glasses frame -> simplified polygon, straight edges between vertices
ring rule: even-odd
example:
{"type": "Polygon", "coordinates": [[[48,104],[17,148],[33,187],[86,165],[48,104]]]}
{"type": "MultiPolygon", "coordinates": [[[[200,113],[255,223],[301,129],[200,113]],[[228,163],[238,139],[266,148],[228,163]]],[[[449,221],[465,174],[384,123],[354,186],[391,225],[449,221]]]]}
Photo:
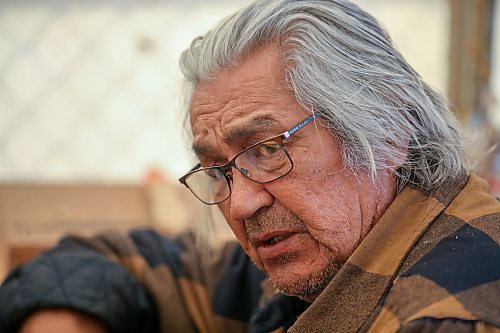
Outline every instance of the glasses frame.
{"type": "Polygon", "coordinates": [[[205,204],[210,205],[216,205],[226,200],[231,196],[232,192],[231,183],[233,177],[226,172],[231,168],[233,168],[237,170],[248,179],[259,184],[266,184],[277,180],[285,176],[293,170],[294,164],[292,158],[283,146],[280,142],[281,149],[283,150],[290,161],[291,165],[290,169],[282,175],[269,181],[261,182],[255,180],[251,178],[242,170],[236,165],[235,160],[247,151],[265,142],[278,138],[284,140],[290,137],[303,127],[311,122],[319,116],[314,113],[307,117],[297,124],[288,130],[282,133],[260,141],[244,149],[237,154],[228,162],[222,165],[215,165],[207,167],[201,167],[200,162],[196,165],[187,173],[178,179],[180,183],[187,187],[195,197],[205,204]],[[187,178],[194,173],[207,170],[211,170],[214,169],[218,170],[223,174],[228,186],[229,190],[227,197],[216,202],[208,202],[199,197],[189,186],[186,181],[187,178]]]}

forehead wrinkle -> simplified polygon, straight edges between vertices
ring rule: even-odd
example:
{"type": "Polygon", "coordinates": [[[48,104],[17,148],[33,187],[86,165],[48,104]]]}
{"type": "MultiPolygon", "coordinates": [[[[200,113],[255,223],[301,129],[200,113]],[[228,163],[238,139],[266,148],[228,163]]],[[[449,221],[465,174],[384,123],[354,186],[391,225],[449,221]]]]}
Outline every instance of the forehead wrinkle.
{"type": "MultiPolygon", "coordinates": [[[[261,131],[269,130],[273,123],[279,123],[269,115],[263,115],[262,111],[278,100],[282,89],[269,88],[269,80],[274,81],[275,79],[266,75],[260,75],[252,77],[247,77],[234,84],[230,79],[229,84],[225,78],[221,81],[216,79],[197,86],[196,97],[191,100],[191,123],[194,136],[194,141],[191,148],[198,157],[219,155],[218,149],[214,146],[215,142],[206,141],[207,136],[211,136],[209,132],[214,131],[219,133],[221,140],[229,143],[235,140],[241,141],[257,134],[261,131]],[[240,120],[241,124],[236,124],[235,120],[240,120]],[[258,113],[252,117],[253,112],[258,113]],[[242,119],[250,119],[245,121],[242,119]]],[[[214,138],[218,141],[217,133],[214,138]]]]}
{"type": "Polygon", "coordinates": [[[280,97],[280,91],[274,89],[269,87],[269,84],[261,83],[263,84],[258,84],[246,81],[242,83],[238,88],[234,87],[232,97],[238,100],[239,103],[244,104],[267,104],[272,101],[280,97]]]}

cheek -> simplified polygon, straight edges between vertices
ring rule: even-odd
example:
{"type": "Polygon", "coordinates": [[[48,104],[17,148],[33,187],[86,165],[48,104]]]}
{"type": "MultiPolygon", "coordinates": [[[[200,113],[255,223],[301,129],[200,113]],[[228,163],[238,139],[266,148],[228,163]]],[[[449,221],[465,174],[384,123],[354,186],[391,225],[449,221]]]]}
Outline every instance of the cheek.
{"type": "Polygon", "coordinates": [[[287,186],[268,188],[282,205],[300,218],[306,226],[310,234],[321,246],[329,249],[334,255],[347,258],[359,242],[361,235],[361,213],[359,195],[356,180],[341,172],[329,174],[318,169],[315,173],[303,174],[297,173],[292,175],[293,181],[287,182],[287,186]]]}

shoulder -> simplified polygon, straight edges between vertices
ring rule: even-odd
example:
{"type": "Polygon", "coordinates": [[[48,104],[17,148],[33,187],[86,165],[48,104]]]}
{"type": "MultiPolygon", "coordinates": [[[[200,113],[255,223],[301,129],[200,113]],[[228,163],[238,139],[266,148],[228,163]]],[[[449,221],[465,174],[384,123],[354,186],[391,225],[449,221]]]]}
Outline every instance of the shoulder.
{"type": "Polygon", "coordinates": [[[478,324],[500,327],[500,306],[498,302],[500,298],[500,249],[499,245],[500,205],[496,202],[490,200],[490,208],[485,205],[471,207],[470,202],[479,199],[471,196],[469,201],[462,197],[463,202],[450,205],[436,220],[417,243],[407,257],[398,276],[394,281],[383,302],[379,315],[391,320],[398,327],[406,327],[415,331],[425,331],[424,327],[432,327],[431,331],[435,331],[439,327],[460,327],[464,328],[478,324]]]}

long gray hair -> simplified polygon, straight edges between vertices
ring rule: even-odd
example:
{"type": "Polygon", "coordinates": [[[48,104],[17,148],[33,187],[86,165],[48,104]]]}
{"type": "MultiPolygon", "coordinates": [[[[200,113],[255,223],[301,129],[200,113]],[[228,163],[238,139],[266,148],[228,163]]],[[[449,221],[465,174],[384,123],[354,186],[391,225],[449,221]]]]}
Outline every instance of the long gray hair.
{"type": "Polygon", "coordinates": [[[424,82],[393,45],[392,40],[375,19],[356,5],[346,0],[259,0],[222,21],[219,25],[202,37],[195,39],[181,57],[181,68],[189,84],[188,101],[197,82],[211,79],[218,68],[235,68],[240,59],[261,46],[272,43],[276,44],[280,49],[284,82],[293,93],[298,103],[305,108],[320,115],[323,123],[341,144],[343,163],[353,172],[368,171],[375,182],[379,170],[392,170],[398,176],[398,191],[409,181],[431,191],[447,180],[456,176],[464,170],[465,154],[456,119],[441,95],[424,82]]]}

